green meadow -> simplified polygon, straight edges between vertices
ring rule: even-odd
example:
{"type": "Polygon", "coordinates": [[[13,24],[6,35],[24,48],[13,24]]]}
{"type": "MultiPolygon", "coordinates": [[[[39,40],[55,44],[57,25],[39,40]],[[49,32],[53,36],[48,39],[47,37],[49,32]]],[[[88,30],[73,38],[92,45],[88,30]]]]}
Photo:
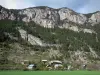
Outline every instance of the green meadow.
{"type": "Polygon", "coordinates": [[[100,75],[100,71],[0,71],[0,75],[100,75]]]}

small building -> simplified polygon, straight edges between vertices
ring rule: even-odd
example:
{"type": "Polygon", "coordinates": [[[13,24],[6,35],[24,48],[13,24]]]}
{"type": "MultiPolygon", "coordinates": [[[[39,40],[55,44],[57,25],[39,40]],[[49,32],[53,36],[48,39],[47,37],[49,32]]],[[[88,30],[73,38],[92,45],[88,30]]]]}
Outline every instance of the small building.
{"type": "Polygon", "coordinates": [[[47,60],[42,60],[43,64],[46,64],[47,62],[47,60]]]}
{"type": "Polygon", "coordinates": [[[30,70],[32,70],[36,68],[36,65],[34,64],[30,64],[30,66],[29,64],[27,68],[30,70]]]}
{"type": "Polygon", "coordinates": [[[63,65],[61,64],[55,64],[54,67],[55,69],[62,68],[63,68],[63,65]]]}
{"type": "Polygon", "coordinates": [[[55,69],[60,68],[58,67],[63,67],[62,62],[58,60],[52,60],[54,61],[50,61],[48,66],[50,67],[50,66],[54,68],[55,69]]]}

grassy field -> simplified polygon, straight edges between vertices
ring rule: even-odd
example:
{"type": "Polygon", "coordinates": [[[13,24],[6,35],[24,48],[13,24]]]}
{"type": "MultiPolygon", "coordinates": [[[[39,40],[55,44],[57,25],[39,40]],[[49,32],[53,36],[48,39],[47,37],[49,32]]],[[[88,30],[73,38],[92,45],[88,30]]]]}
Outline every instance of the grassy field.
{"type": "Polygon", "coordinates": [[[100,75],[100,71],[0,71],[0,75],[100,75]]]}

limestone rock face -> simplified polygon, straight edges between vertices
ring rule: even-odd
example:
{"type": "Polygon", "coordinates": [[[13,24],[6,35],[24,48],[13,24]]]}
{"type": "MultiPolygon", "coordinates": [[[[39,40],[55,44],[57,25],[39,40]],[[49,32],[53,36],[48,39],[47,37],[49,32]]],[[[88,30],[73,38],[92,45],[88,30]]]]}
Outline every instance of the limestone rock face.
{"type": "Polygon", "coordinates": [[[9,10],[1,6],[0,7],[0,20],[4,19],[15,20],[16,18],[17,17],[13,14],[15,13],[13,13],[9,10]]]}
{"type": "Polygon", "coordinates": [[[38,45],[42,46],[43,43],[42,42],[40,39],[30,34],[29,33],[27,37],[27,32],[25,30],[21,29],[19,29],[19,31],[21,35],[21,36],[25,41],[28,36],[28,40],[27,40],[30,44],[34,45],[38,45]]]}
{"type": "Polygon", "coordinates": [[[0,10],[0,20],[3,19],[8,18],[8,14],[7,11],[5,11],[2,7],[0,10]]]}
{"type": "Polygon", "coordinates": [[[66,19],[73,22],[80,24],[84,24],[85,23],[87,19],[86,16],[82,15],[84,14],[79,14],[67,8],[62,8],[59,10],[60,20],[65,20],[66,19]]]}
{"type": "Polygon", "coordinates": [[[39,7],[41,8],[38,7],[36,8],[25,9],[19,12],[20,15],[25,15],[27,16],[22,19],[22,20],[26,22],[33,21],[43,26],[44,27],[53,28],[55,26],[60,24],[60,21],[66,20],[76,23],[80,24],[84,24],[87,20],[87,17],[82,14],[79,14],[75,12],[74,11],[67,8],[55,9],[47,7],[41,7],[43,8],[39,7]]]}
{"type": "Polygon", "coordinates": [[[92,24],[95,24],[100,23],[100,12],[99,12],[92,14],[93,15],[89,18],[89,22],[92,24]]]}
{"type": "Polygon", "coordinates": [[[1,6],[0,7],[0,20],[4,19],[13,20],[20,20],[26,22],[28,22],[33,21],[41,26],[49,28],[60,27],[66,27],[64,28],[68,27],[67,28],[72,24],[69,24],[69,22],[73,22],[74,24],[83,25],[87,23],[91,24],[92,25],[99,23],[100,23],[100,12],[93,13],[90,17],[87,17],[87,16],[83,14],[77,13],[74,11],[68,8],[53,9],[53,8],[48,7],[44,6],[29,8],[24,9],[20,10],[10,10],[5,8],[1,6]]]}
{"type": "Polygon", "coordinates": [[[56,10],[53,9],[48,7],[43,7],[45,8],[32,8],[23,10],[18,13],[21,15],[25,15],[27,16],[22,19],[22,20],[26,22],[33,21],[37,23],[38,24],[39,24],[44,27],[52,28],[56,25],[57,25],[60,18],[59,19],[59,15],[56,10]]]}

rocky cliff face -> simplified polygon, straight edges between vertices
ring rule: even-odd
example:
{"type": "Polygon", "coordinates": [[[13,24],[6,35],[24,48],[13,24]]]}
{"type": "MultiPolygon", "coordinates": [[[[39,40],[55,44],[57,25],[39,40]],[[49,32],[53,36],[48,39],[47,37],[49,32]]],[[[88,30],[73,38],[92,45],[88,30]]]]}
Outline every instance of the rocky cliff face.
{"type": "Polygon", "coordinates": [[[94,25],[95,24],[100,23],[100,12],[97,12],[93,14],[92,15],[89,19],[89,22],[94,25]]]}
{"type": "Polygon", "coordinates": [[[60,18],[60,20],[68,20],[72,22],[80,24],[84,24],[87,20],[87,17],[82,14],[79,14],[67,8],[62,8],[57,12],[59,12],[60,18]]]}
{"type": "Polygon", "coordinates": [[[44,27],[51,28],[56,27],[54,26],[59,26],[60,24],[60,26],[64,24],[66,26],[70,23],[68,22],[72,22],[74,23],[84,25],[82,24],[90,23],[92,25],[99,23],[100,23],[100,12],[97,12],[93,14],[89,17],[87,17],[87,16],[83,14],[77,13],[74,11],[70,9],[66,8],[55,9],[43,6],[39,7],[28,8],[20,10],[9,10],[0,6],[0,20],[2,19],[17,20],[21,20],[25,22],[28,22],[33,21],[38,24],[44,27]],[[14,12],[17,11],[16,13],[14,12]]]}
{"type": "Polygon", "coordinates": [[[33,21],[39,24],[44,27],[52,28],[56,25],[58,25],[58,23],[60,20],[60,19],[59,15],[57,11],[51,8],[47,7],[43,7],[39,8],[31,8],[22,10],[18,13],[21,15],[26,15],[26,17],[23,17],[22,21],[29,22],[29,21],[33,21]]]}
{"type": "Polygon", "coordinates": [[[63,21],[69,22],[69,21],[79,24],[83,24],[87,21],[87,17],[85,15],[81,14],[79,14],[75,12],[74,11],[67,8],[53,9],[54,8],[44,7],[37,7],[35,8],[31,8],[25,9],[19,12],[20,15],[25,15],[27,16],[22,19],[22,20],[26,22],[33,21],[43,26],[44,27],[53,28],[51,27],[62,25],[63,23],[63,21]]]}
{"type": "Polygon", "coordinates": [[[1,6],[0,7],[0,20],[4,19],[15,20],[16,18],[17,17],[13,14],[15,13],[13,13],[9,10],[1,6]]]}

